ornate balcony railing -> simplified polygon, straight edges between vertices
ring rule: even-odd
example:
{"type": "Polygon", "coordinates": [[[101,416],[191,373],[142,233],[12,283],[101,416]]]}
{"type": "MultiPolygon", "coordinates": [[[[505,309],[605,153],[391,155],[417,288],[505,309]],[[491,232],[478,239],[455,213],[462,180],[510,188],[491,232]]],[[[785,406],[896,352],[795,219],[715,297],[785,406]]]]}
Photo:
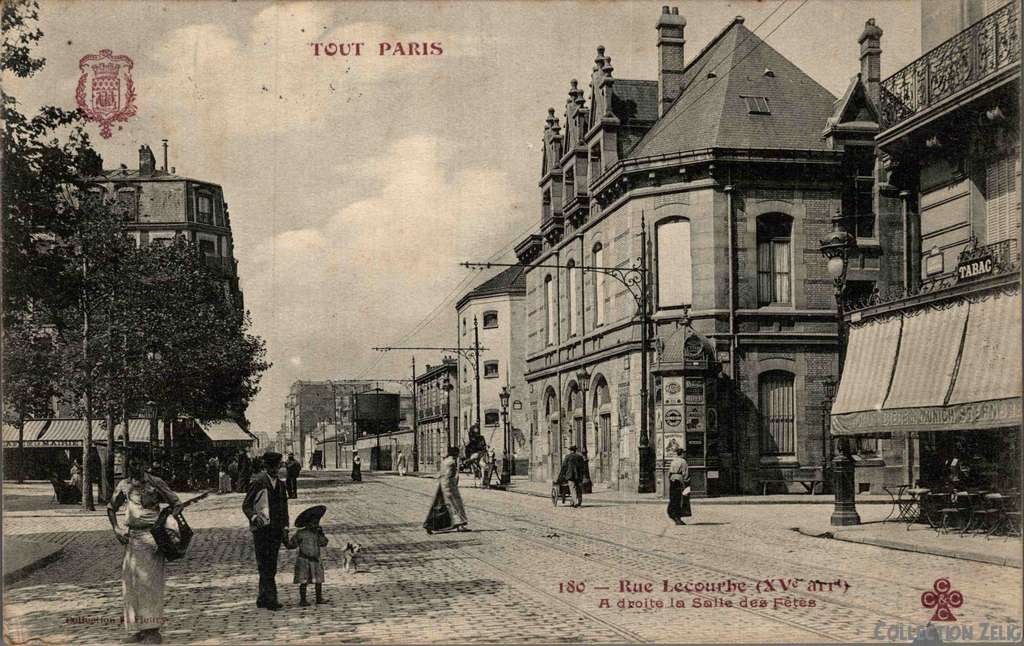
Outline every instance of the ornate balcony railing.
{"type": "Polygon", "coordinates": [[[1020,5],[1014,0],[928,52],[882,82],[880,95],[882,128],[887,129],[938,103],[965,88],[1003,69],[1020,63],[1020,5]]]}
{"type": "MultiPolygon", "coordinates": [[[[845,299],[844,309],[847,313],[883,305],[888,305],[918,296],[939,293],[962,284],[955,272],[922,282],[918,287],[906,289],[900,286],[891,286],[880,290],[876,288],[872,293],[861,299],[845,299]]],[[[989,245],[970,244],[959,254],[958,264],[969,263],[976,260],[991,259],[991,266],[986,268],[985,277],[1008,274],[1019,275],[1021,266],[1021,258],[1018,240],[1013,238],[989,245]]]]}

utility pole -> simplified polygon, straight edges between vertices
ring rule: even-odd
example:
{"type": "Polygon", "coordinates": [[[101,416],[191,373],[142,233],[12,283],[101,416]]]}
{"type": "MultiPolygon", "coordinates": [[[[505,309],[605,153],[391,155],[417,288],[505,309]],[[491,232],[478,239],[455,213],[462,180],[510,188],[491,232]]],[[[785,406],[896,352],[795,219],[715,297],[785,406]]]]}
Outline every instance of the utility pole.
{"type": "Polygon", "coordinates": [[[413,473],[418,472],[418,418],[417,397],[416,372],[415,355],[412,358],[412,383],[413,405],[413,440],[412,457],[413,473]]]}
{"type": "Polygon", "coordinates": [[[475,397],[476,409],[475,420],[478,433],[482,433],[481,414],[481,402],[480,379],[479,359],[480,359],[479,333],[478,318],[474,315],[474,347],[476,351],[474,352],[475,384],[475,388],[476,392],[475,397]]]}
{"type": "Polygon", "coordinates": [[[644,270],[640,272],[641,309],[640,315],[641,329],[641,430],[638,459],[640,467],[638,489],[640,493],[649,493],[655,491],[655,466],[649,424],[649,411],[650,405],[648,387],[649,376],[648,371],[649,300],[648,296],[649,284],[647,273],[648,254],[645,216],[642,212],[640,237],[641,247],[641,266],[644,270]]]}

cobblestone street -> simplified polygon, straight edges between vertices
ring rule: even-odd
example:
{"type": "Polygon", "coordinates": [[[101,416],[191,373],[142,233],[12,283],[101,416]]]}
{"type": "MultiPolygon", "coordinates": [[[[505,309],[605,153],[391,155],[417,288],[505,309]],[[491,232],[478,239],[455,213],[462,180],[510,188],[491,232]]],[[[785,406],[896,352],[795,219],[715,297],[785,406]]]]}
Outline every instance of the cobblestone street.
{"type": "MultiPolygon", "coordinates": [[[[661,506],[593,502],[579,509],[553,505],[543,498],[463,488],[472,533],[428,535],[420,528],[436,483],[427,479],[371,475],[362,484],[331,484],[306,479],[290,509],[292,517],[308,505],[327,504],[324,528],[331,542],[325,553],[327,606],[297,608],[298,590],[291,582],[294,553],[283,551],[278,583],[285,610],[274,613],[255,608],[256,571],[250,536],[240,510],[240,493],[206,499],[186,514],[197,531],[188,559],[168,566],[165,641],[194,643],[291,642],[428,642],[587,641],[786,642],[873,641],[878,624],[923,626],[931,616],[920,597],[944,576],[964,596],[963,606],[955,610],[959,626],[1020,622],[1021,588],[1019,569],[807,537],[791,530],[804,520],[832,511],[822,505],[695,505],[693,522],[682,528],[670,525],[661,506]],[[670,584],[732,582],[733,591],[697,594],[664,592],[664,579],[670,584]],[[362,545],[358,573],[342,572],[340,552],[348,541],[362,545]],[[620,580],[652,585],[652,591],[619,592],[620,580]],[[840,584],[808,592],[814,580],[840,584]],[[771,580],[774,590],[756,589],[757,581],[771,580]],[[669,608],[674,599],[684,602],[685,608],[669,608]]],[[[7,592],[4,630],[8,643],[91,643],[121,639],[120,548],[102,516],[69,510],[58,516],[50,512],[16,512],[5,519],[5,535],[66,545],[63,557],[14,584],[7,592]]]]}

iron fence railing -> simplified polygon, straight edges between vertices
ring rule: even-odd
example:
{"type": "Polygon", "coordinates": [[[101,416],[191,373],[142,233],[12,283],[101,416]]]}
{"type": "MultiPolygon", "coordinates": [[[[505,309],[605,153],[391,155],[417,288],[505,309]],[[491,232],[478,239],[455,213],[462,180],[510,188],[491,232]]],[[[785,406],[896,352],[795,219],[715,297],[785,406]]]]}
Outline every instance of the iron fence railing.
{"type": "Polygon", "coordinates": [[[882,128],[887,129],[934,105],[965,88],[1005,68],[1020,64],[1020,4],[1014,0],[928,52],[882,82],[880,95],[882,128]]]}
{"type": "MultiPolygon", "coordinates": [[[[937,293],[957,286],[960,282],[955,272],[922,282],[919,286],[908,288],[896,285],[874,290],[867,296],[857,299],[844,300],[844,311],[848,313],[881,305],[891,304],[917,296],[937,293]]],[[[991,258],[992,262],[991,270],[985,276],[995,276],[1005,274],[1019,274],[1021,266],[1020,248],[1018,240],[1014,238],[987,245],[969,245],[959,254],[958,263],[963,263],[984,258],[991,258]]]]}

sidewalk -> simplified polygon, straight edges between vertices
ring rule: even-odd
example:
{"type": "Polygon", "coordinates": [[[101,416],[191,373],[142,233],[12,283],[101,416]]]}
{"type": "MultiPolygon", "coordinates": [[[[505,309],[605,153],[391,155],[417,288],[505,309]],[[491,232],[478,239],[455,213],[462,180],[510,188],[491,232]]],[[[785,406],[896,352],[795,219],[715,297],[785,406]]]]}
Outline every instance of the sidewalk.
{"type": "Polygon", "coordinates": [[[870,545],[892,549],[1020,568],[1022,567],[1022,538],[999,536],[988,537],[978,534],[962,535],[958,532],[940,533],[925,524],[913,524],[909,526],[903,522],[870,522],[860,525],[845,527],[834,527],[824,523],[801,527],[796,530],[804,535],[870,545]]]}
{"type": "Polygon", "coordinates": [[[3,543],[3,581],[6,586],[61,557],[64,548],[60,545],[47,542],[32,542],[10,537],[5,537],[3,543]]]}

